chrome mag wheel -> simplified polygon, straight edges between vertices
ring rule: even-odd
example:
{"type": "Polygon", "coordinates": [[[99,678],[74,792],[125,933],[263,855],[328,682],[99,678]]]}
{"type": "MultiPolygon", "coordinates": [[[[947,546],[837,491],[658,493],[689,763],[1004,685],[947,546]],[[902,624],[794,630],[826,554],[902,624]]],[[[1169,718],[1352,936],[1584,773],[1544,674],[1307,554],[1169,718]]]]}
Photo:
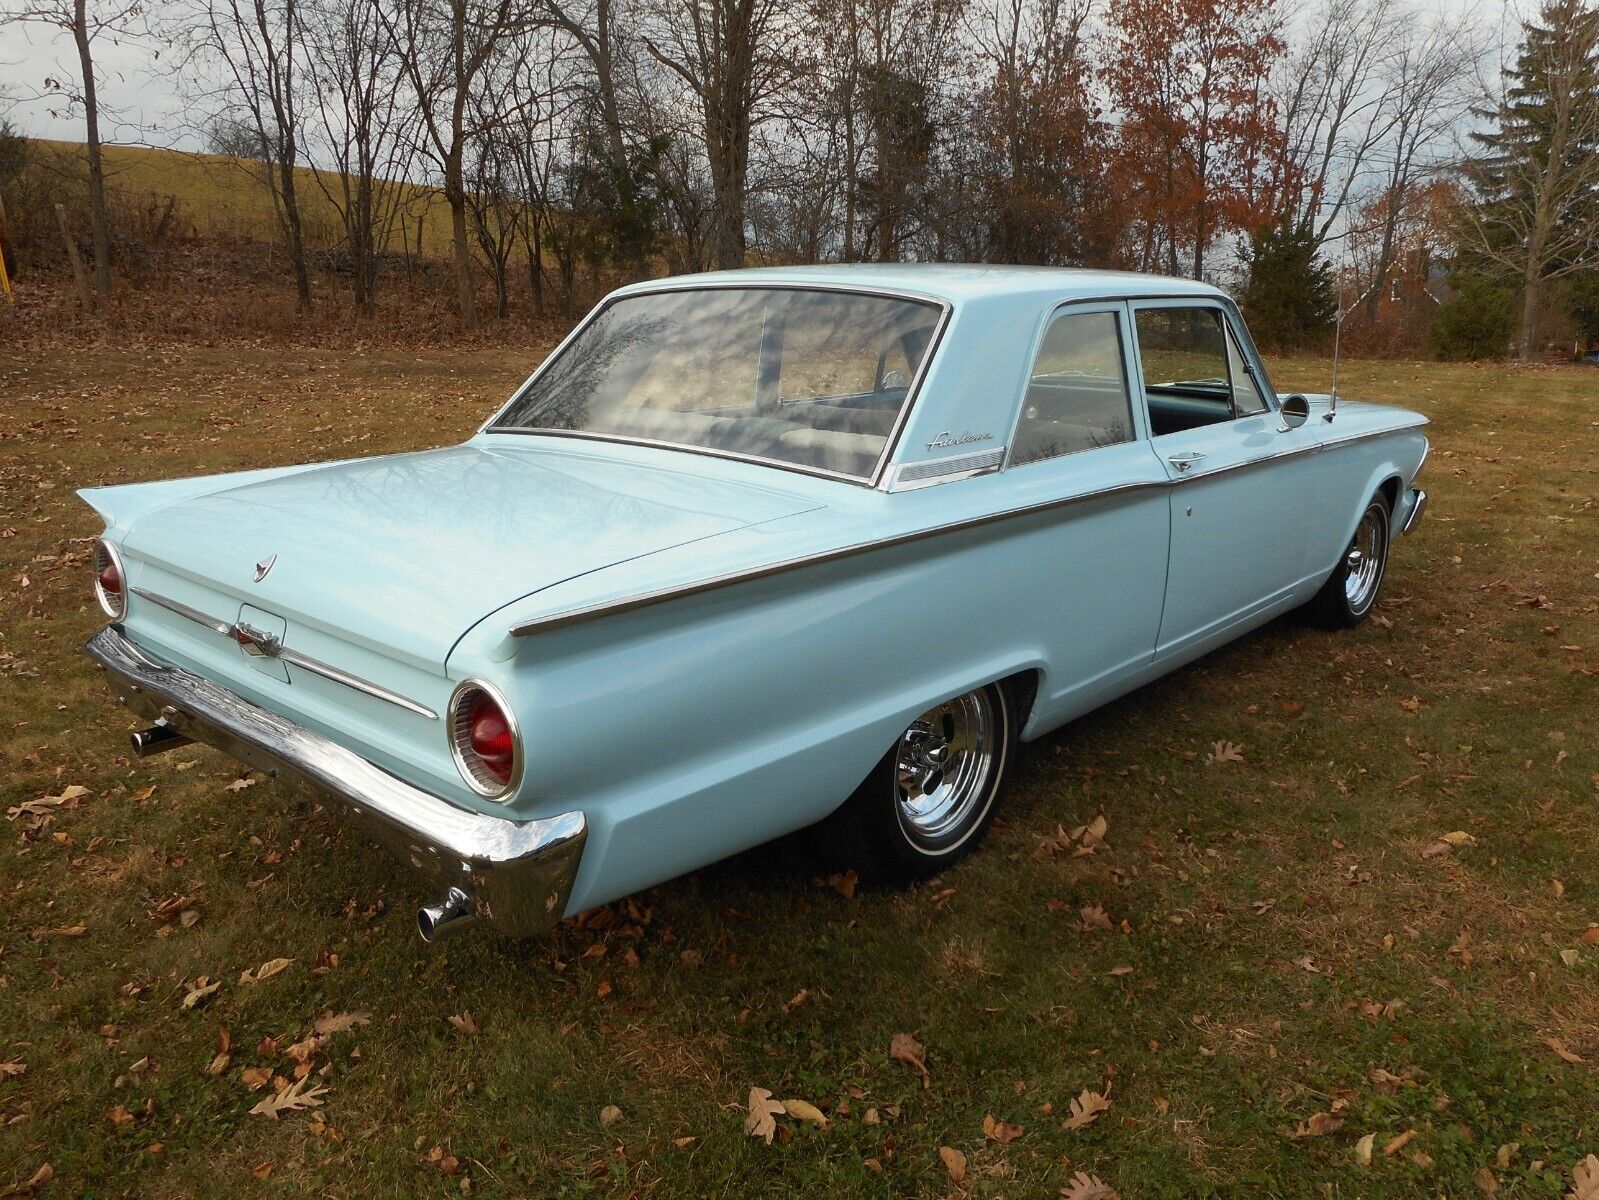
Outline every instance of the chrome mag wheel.
{"type": "Polygon", "coordinates": [[[1352,614],[1363,614],[1375,600],[1382,581],[1388,544],[1388,520],[1386,510],[1380,505],[1373,503],[1362,517],[1346,555],[1345,596],[1352,614]]]}
{"type": "Polygon", "coordinates": [[[994,777],[1005,752],[1004,714],[997,709],[992,688],[966,694],[932,708],[914,721],[900,737],[895,754],[897,795],[896,814],[906,837],[921,848],[938,852],[963,840],[979,822],[992,797],[994,777]]]}

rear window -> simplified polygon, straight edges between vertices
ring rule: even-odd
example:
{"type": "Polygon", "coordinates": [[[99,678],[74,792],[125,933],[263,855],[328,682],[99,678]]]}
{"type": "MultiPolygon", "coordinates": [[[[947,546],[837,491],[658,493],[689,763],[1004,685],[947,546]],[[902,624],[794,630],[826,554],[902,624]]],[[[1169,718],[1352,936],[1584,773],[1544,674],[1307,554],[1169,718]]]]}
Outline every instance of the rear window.
{"type": "Polygon", "coordinates": [[[715,451],[863,480],[873,477],[905,409],[943,313],[933,303],[882,295],[767,287],[691,289],[626,296],[605,306],[508,406],[490,429],[575,433],[715,451]]]}

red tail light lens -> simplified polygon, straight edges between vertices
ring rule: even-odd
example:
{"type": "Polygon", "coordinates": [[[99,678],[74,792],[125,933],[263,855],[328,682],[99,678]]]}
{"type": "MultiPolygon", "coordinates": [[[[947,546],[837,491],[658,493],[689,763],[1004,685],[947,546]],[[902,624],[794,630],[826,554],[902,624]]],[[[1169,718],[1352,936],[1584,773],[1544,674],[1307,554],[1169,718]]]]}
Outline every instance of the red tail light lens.
{"type": "Polygon", "coordinates": [[[520,742],[514,718],[508,705],[496,690],[478,681],[468,681],[457,688],[449,706],[452,755],[465,781],[479,794],[492,799],[502,798],[514,789],[520,770],[520,742]]]}
{"type": "Polygon", "coordinates": [[[469,744],[492,775],[503,783],[509,782],[513,760],[514,742],[507,718],[494,701],[485,695],[476,700],[470,713],[469,744]]]}
{"type": "Polygon", "coordinates": [[[94,588],[97,601],[108,618],[113,621],[121,620],[126,612],[127,602],[125,578],[119,554],[111,543],[102,539],[96,545],[94,588]]]}

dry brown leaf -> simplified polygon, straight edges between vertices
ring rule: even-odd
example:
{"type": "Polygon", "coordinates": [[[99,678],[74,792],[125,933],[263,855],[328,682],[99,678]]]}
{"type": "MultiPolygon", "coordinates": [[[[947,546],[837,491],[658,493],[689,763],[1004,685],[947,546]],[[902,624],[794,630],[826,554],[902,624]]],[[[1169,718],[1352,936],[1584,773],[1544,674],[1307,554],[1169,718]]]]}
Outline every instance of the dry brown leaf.
{"type": "Polygon", "coordinates": [[[246,1067],[241,1072],[241,1080],[250,1090],[255,1091],[267,1086],[272,1081],[272,1072],[270,1068],[260,1067],[246,1067]]]}
{"type": "Polygon", "coordinates": [[[996,1120],[991,1114],[985,1114],[982,1125],[985,1138],[1003,1144],[1008,1144],[1022,1137],[1025,1129],[1020,1125],[996,1120]]]}
{"type": "Polygon", "coordinates": [[[255,785],[258,781],[252,777],[241,777],[226,785],[224,790],[232,792],[238,792],[255,785]]]}
{"type": "Polygon", "coordinates": [[[1113,977],[1121,977],[1134,973],[1135,968],[1129,965],[1119,965],[1109,970],[1108,974],[1113,977]]]}
{"type": "Polygon", "coordinates": [[[180,1005],[181,1009],[188,1010],[204,1002],[217,993],[221,985],[220,980],[211,981],[208,976],[201,975],[192,982],[185,981],[183,985],[186,993],[180,1005]]]}
{"type": "Polygon", "coordinates": [[[1414,1129],[1408,1129],[1386,1142],[1382,1148],[1382,1155],[1391,1156],[1397,1153],[1411,1142],[1418,1135],[1414,1129]]]}
{"type": "Polygon", "coordinates": [[[1343,1116],[1330,1112],[1318,1112],[1310,1117],[1308,1121],[1300,1123],[1290,1135],[1290,1140],[1301,1140],[1312,1137],[1324,1136],[1338,1131],[1343,1126],[1343,1116]]]}
{"type": "Polygon", "coordinates": [[[1572,1173],[1572,1187],[1565,1200],[1599,1200],[1599,1155],[1590,1154],[1575,1164],[1572,1173]]]}
{"type": "Polygon", "coordinates": [[[1567,1048],[1562,1039],[1555,1037],[1548,1037],[1544,1039],[1544,1044],[1560,1058],[1569,1064],[1576,1065],[1582,1065],[1585,1060],[1567,1048]]]}
{"type": "Polygon", "coordinates": [[[952,1182],[958,1185],[962,1183],[966,1177],[967,1163],[966,1156],[959,1150],[946,1146],[941,1146],[938,1151],[939,1158],[952,1182]]]}
{"type": "Polygon", "coordinates": [[[599,1121],[602,1127],[609,1127],[619,1122],[623,1116],[622,1110],[614,1104],[605,1106],[599,1111],[599,1121]]]}
{"type": "Polygon", "coordinates": [[[1375,1133],[1369,1133],[1362,1136],[1357,1142],[1354,1148],[1354,1154],[1357,1161],[1361,1166],[1368,1167],[1372,1164],[1375,1139],[1375,1133]]]}
{"type": "Polygon", "coordinates": [[[471,1012],[467,1011],[460,1014],[448,1016],[447,1020],[456,1031],[464,1036],[475,1036],[480,1030],[471,1012]]]}
{"type": "Polygon", "coordinates": [[[1060,1196],[1065,1200],[1119,1200],[1119,1193],[1096,1176],[1079,1170],[1072,1177],[1065,1188],[1061,1189],[1060,1196]]]}
{"type": "Polygon", "coordinates": [[[1579,941],[1585,944],[1599,944],[1599,926],[1593,926],[1586,929],[1579,939],[1579,941]]]}
{"type": "Polygon", "coordinates": [[[264,1161],[257,1164],[251,1169],[251,1173],[254,1178],[258,1180],[264,1180],[271,1174],[274,1168],[273,1162],[269,1161],[264,1161]]]}
{"type": "Polygon", "coordinates": [[[892,1035],[889,1053],[892,1059],[907,1064],[921,1074],[924,1088],[930,1086],[930,1077],[925,1062],[926,1048],[910,1033],[896,1033],[892,1035]]]}
{"type": "Polygon", "coordinates": [[[1489,1196],[1494,1195],[1499,1189],[1499,1183],[1493,1172],[1485,1166],[1478,1170],[1473,1177],[1473,1181],[1479,1191],[1489,1196]]]}
{"type": "Polygon", "coordinates": [[[1086,1088],[1069,1104],[1070,1116],[1062,1123],[1065,1130],[1079,1130],[1093,1123],[1101,1114],[1109,1109],[1110,1101],[1107,1094],[1103,1094],[1086,1088]]]}
{"type": "Polygon", "coordinates": [[[52,1164],[46,1162],[40,1166],[24,1187],[23,1194],[27,1194],[40,1188],[52,1182],[55,1177],[55,1172],[52,1164]]]}
{"type": "Polygon", "coordinates": [[[1228,740],[1222,740],[1214,743],[1208,761],[1213,764],[1240,763],[1245,761],[1241,746],[1228,740]]]}
{"type": "Polygon", "coordinates": [[[295,960],[288,958],[275,958],[263,963],[253,971],[246,969],[241,973],[239,981],[244,984],[254,985],[276,976],[288,968],[295,960]]]}
{"type": "Polygon", "coordinates": [[[772,1094],[768,1089],[752,1087],[748,1097],[748,1113],[744,1127],[747,1135],[761,1138],[770,1146],[777,1129],[775,1117],[785,1112],[783,1104],[773,1099],[772,1094]]]}
{"type": "Polygon", "coordinates": [[[281,1091],[266,1096],[248,1111],[253,1115],[262,1115],[277,1120],[279,1112],[291,1112],[319,1106],[324,1102],[319,1097],[330,1090],[325,1086],[306,1087],[312,1078],[308,1076],[291,1084],[281,1091]]]}
{"type": "Polygon", "coordinates": [[[0,1078],[9,1078],[23,1076],[26,1072],[26,1062],[20,1060],[0,1061],[0,1078]]]}
{"type": "Polygon", "coordinates": [[[350,1012],[337,1013],[327,1012],[314,1022],[313,1029],[316,1034],[326,1036],[349,1031],[357,1026],[370,1023],[371,1018],[368,1012],[359,1010],[350,1012]]]}
{"type": "Polygon", "coordinates": [[[823,1128],[827,1127],[829,1123],[828,1119],[820,1110],[810,1103],[802,1099],[788,1099],[781,1102],[782,1107],[787,1114],[798,1119],[813,1123],[823,1128]]]}

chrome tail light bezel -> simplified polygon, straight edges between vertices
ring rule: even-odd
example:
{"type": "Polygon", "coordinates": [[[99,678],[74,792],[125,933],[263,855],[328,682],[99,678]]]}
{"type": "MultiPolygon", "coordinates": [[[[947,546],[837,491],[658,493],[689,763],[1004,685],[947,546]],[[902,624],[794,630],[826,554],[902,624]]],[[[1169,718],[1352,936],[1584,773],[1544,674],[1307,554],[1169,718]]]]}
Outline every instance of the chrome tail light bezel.
{"type": "Polygon", "coordinates": [[[95,597],[102,612],[113,623],[120,622],[127,614],[129,584],[121,555],[115,545],[105,538],[99,538],[96,543],[92,581],[95,597]],[[113,566],[121,583],[120,593],[114,597],[107,593],[101,582],[100,575],[107,564],[113,566]]]}
{"type": "Polygon", "coordinates": [[[462,681],[452,692],[446,712],[445,731],[453,760],[463,780],[472,791],[483,798],[496,801],[507,801],[517,790],[523,771],[523,743],[515,712],[500,690],[484,680],[472,678],[462,681]],[[480,695],[495,704],[503,716],[511,736],[512,762],[508,779],[503,783],[489,771],[471,744],[470,716],[473,706],[480,695]]]}

